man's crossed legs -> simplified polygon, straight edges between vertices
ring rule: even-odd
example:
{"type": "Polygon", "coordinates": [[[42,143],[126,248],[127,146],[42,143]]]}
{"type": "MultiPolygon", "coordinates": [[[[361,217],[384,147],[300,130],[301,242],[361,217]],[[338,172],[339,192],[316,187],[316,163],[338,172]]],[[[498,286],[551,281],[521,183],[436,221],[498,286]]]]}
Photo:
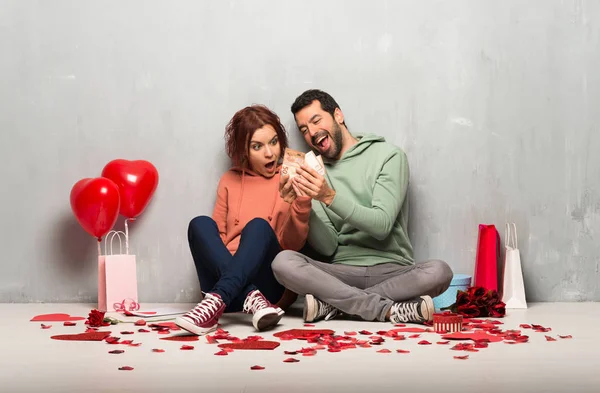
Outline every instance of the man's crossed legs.
{"type": "Polygon", "coordinates": [[[314,260],[298,252],[288,250],[280,252],[272,263],[272,269],[276,279],[285,287],[300,295],[306,295],[304,310],[304,318],[306,322],[312,322],[323,318],[330,319],[340,311],[349,315],[354,315],[368,321],[382,321],[420,323],[431,320],[434,312],[432,297],[438,296],[448,288],[453,276],[452,270],[444,261],[432,260],[408,266],[404,266],[394,263],[387,263],[367,267],[325,263],[314,260]]]}

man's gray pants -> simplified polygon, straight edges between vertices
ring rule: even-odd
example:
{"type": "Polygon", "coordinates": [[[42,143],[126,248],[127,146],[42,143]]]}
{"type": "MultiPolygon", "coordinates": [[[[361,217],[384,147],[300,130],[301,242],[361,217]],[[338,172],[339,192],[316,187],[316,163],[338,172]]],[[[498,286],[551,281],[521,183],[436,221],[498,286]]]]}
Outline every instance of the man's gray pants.
{"type": "Polygon", "coordinates": [[[277,280],[288,289],[300,295],[310,294],[349,315],[356,315],[367,321],[385,321],[387,313],[395,302],[400,302],[426,295],[436,297],[445,291],[449,286],[453,276],[451,268],[442,260],[431,260],[404,267],[396,263],[386,263],[368,267],[326,263],[314,260],[298,252],[286,250],[278,254],[272,264],[272,269],[277,280]]]}

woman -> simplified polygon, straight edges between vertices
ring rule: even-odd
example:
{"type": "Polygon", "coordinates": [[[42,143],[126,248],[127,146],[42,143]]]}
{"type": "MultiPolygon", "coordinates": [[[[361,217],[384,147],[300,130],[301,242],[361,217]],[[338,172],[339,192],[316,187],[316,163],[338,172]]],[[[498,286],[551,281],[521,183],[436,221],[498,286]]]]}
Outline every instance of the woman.
{"type": "Polygon", "coordinates": [[[295,198],[291,201],[282,200],[279,191],[281,158],[288,143],[286,133],[277,115],[264,106],[253,105],[237,112],[227,126],[225,135],[227,152],[233,163],[233,167],[221,177],[217,192],[217,198],[212,217],[202,216],[194,218],[189,225],[188,238],[204,298],[191,311],[176,319],[176,325],[200,336],[216,329],[219,317],[225,312],[242,311],[253,314],[253,326],[260,331],[276,325],[284,314],[283,309],[295,301],[295,294],[287,291],[275,280],[270,264],[280,250],[300,250],[306,241],[311,204],[311,199],[295,188],[295,198]]]}

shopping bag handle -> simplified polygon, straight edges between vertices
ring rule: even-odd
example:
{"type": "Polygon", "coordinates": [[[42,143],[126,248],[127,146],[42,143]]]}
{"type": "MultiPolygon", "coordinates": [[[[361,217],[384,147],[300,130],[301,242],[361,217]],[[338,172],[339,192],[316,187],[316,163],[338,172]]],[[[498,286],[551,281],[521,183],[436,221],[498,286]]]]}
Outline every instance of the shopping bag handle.
{"type": "Polygon", "coordinates": [[[505,247],[514,249],[518,249],[518,239],[517,234],[516,225],[517,224],[513,223],[512,224],[506,223],[505,242],[505,247]],[[514,232],[515,233],[511,233],[511,225],[514,232]],[[512,240],[512,247],[511,244],[511,238],[512,240]]]}
{"type": "Polygon", "coordinates": [[[105,240],[105,255],[114,255],[113,250],[113,243],[115,236],[118,238],[119,242],[119,254],[122,255],[123,253],[123,248],[122,250],[123,243],[121,237],[122,234],[125,238],[126,234],[122,231],[118,231],[112,230],[106,235],[105,240]],[[109,242],[110,244],[110,254],[107,253],[109,242]]]}

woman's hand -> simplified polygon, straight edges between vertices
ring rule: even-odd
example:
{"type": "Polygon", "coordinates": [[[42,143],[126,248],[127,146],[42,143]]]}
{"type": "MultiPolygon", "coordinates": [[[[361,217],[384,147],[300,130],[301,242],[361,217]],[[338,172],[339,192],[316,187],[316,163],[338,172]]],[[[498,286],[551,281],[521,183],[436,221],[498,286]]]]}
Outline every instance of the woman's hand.
{"type": "Polygon", "coordinates": [[[279,190],[281,198],[286,202],[291,204],[296,198],[296,194],[293,186],[292,181],[289,177],[289,175],[281,175],[280,178],[279,190]]]}
{"type": "Polygon", "coordinates": [[[291,204],[299,196],[307,196],[306,193],[301,190],[292,180],[288,175],[284,175],[280,177],[280,184],[279,189],[281,198],[286,202],[291,204]]]}

